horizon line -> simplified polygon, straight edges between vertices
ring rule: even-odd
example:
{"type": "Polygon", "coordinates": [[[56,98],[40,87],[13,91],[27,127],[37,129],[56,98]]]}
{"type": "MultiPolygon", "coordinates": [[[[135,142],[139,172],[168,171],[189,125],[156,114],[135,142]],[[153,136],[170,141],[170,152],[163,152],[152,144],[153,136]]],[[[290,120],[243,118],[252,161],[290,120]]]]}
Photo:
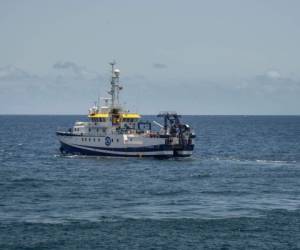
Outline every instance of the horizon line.
{"type": "MultiPolygon", "coordinates": [[[[178,115],[191,116],[300,116],[300,114],[186,114],[178,113],[178,115]]],[[[31,113],[33,114],[27,113],[22,114],[18,113],[10,113],[4,114],[6,113],[1,114],[0,112],[0,116],[89,116],[86,114],[60,114],[46,113],[42,114],[38,113],[37,114],[31,113]]],[[[143,116],[155,116],[158,114],[140,114],[143,116]]]]}

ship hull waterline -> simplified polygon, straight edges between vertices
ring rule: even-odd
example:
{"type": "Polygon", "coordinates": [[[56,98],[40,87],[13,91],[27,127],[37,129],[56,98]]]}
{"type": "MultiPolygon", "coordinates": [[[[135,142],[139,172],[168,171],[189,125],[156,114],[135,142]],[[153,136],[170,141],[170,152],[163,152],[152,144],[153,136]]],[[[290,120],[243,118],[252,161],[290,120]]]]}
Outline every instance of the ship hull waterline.
{"type": "Polygon", "coordinates": [[[176,157],[188,157],[192,155],[192,150],[174,150],[168,145],[160,145],[160,147],[152,149],[148,147],[130,148],[111,148],[95,147],[83,145],[78,145],[68,144],[60,141],[61,146],[60,147],[60,152],[64,155],[75,155],[94,156],[98,156],[121,157],[139,157],[137,158],[148,157],[160,158],[162,159],[176,157]]]}

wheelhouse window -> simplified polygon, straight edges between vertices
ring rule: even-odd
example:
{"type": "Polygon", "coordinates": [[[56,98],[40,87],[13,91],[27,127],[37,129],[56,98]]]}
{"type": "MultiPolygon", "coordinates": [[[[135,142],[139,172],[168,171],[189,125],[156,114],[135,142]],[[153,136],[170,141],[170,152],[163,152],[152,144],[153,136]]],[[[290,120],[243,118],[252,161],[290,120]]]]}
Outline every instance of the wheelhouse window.
{"type": "MultiPolygon", "coordinates": [[[[94,118],[90,119],[93,120],[91,121],[96,123],[99,122],[105,122],[108,120],[105,118],[102,117],[98,118],[94,118]]],[[[96,124],[95,123],[95,125],[96,125],[96,124]]]]}

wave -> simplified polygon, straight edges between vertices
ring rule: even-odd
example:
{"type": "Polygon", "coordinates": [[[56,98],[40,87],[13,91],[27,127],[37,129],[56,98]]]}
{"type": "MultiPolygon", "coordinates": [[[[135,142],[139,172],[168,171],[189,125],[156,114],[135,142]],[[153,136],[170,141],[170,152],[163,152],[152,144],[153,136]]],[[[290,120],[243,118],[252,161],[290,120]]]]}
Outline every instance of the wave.
{"type": "Polygon", "coordinates": [[[178,189],[180,190],[146,190],[145,193],[148,194],[155,196],[174,196],[178,195],[185,194],[189,193],[189,191],[182,189],[178,189]]]}
{"type": "Polygon", "coordinates": [[[266,216],[252,217],[215,218],[211,219],[203,218],[131,218],[108,216],[99,217],[95,220],[75,219],[41,219],[13,222],[15,221],[0,221],[0,249],[83,249],[161,249],[299,249],[299,237],[296,236],[300,234],[300,211],[289,212],[280,210],[282,211],[269,211],[266,216]]]}
{"type": "Polygon", "coordinates": [[[112,215],[107,215],[88,217],[61,217],[57,217],[53,218],[49,217],[16,218],[4,219],[0,220],[0,224],[48,224],[60,225],[77,224],[82,224],[115,223],[123,223],[144,221],[149,222],[157,222],[155,221],[164,222],[182,223],[189,222],[187,223],[196,222],[223,221],[242,220],[247,220],[251,219],[256,220],[280,220],[289,223],[290,220],[293,220],[295,225],[297,225],[297,220],[300,224],[300,208],[296,209],[268,209],[270,210],[255,209],[257,210],[255,214],[248,214],[234,215],[226,214],[218,216],[212,216],[208,214],[189,216],[180,216],[175,214],[167,216],[164,216],[164,214],[148,215],[120,215],[116,216],[112,215]]]}
{"type": "Polygon", "coordinates": [[[20,183],[35,182],[51,182],[54,180],[46,179],[40,178],[42,179],[27,177],[21,177],[19,178],[15,178],[11,180],[11,182],[16,183],[20,183]]]}
{"type": "Polygon", "coordinates": [[[198,174],[191,174],[190,177],[193,178],[198,179],[207,178],[211,177],[211,174],[209,173],[200,173],[198,174]]]}
{"type": "Polygon", "coordinates": [[[198,192],[202,194],[215,195],[220,195],[224,196],[229,195],[236,195],[240,196],[252,194],[253,193],[245,191],[231,190],[225,190],[227,191],[223,190],[225,191],[200,191],[198,192]]]}
{"type": "Polygon", "coordinates": [[[256,162],[261,163],[266,163],[269,164],[267,163],[277,164],[275,163],[282,164],[293,164],[298,162],[296,161],[292,161],[276,160],[270,160],[259,159],[255,160],[256,162]]]}
{"type": "Polygon", "coordinates": [[[203,159],[204,160],[223,161],[230,161],[244,163],[253,163],[274,164],[294,164],[299,162],[300,161],[292,160],[279,160],[261,159],[249,159],[245,158],[227,157],[218,157],[214,156],[216,157],[200,157],[199,160],[203,159]]]}

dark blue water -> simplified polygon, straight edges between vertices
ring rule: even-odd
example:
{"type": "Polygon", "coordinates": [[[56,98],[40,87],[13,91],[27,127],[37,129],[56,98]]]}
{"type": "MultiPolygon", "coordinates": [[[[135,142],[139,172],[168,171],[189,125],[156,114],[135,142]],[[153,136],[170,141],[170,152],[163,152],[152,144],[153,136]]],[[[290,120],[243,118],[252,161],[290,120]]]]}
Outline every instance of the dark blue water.
{"type": "Polygon", "coordinates": [[[244,116],[189,116],[184,119],[195,128],[197,136],[195,152],[193,158],[164,160],[144,159],[65,157],[59,155],[55,131],[58,126],[66,127],[83,118],[78,116],[0,116],[0,249],[300,249],[300,117],[244,116]]]}

